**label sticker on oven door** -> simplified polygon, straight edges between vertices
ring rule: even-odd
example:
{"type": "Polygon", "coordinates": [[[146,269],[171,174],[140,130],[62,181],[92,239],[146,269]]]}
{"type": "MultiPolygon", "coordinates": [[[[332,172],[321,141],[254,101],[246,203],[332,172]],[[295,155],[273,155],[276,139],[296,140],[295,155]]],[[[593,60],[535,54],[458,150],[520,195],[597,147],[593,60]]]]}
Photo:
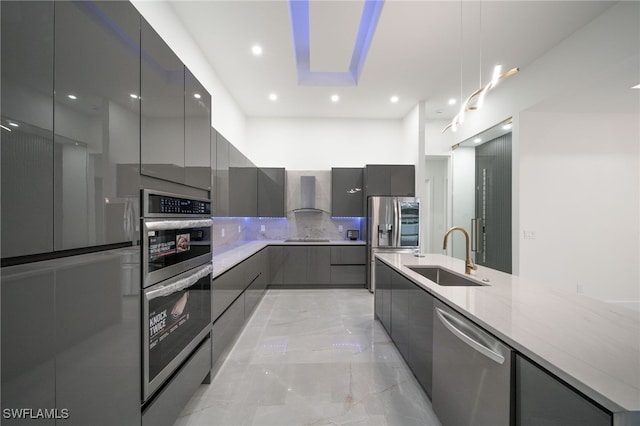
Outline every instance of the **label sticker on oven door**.
{"type": "Polygon", "coordinates": [[[188,233],[184,234],[180,234],[176,235],[176,243],[177,253],[182,252],[190,250],[190,235],[191,234],[188,233]]]}

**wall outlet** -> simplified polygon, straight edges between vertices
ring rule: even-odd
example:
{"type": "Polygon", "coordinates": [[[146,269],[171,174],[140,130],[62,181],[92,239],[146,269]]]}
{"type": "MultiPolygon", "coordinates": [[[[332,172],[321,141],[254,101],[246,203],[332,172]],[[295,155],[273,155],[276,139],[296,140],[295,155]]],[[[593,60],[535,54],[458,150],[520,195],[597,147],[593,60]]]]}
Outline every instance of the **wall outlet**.
{"type": "Polygon", "coordinates": [[[536,239],[536,232],[531,230],[524,230],[523,233],[524,239],[532,239],[530,240],[536,239]]]}
{"type": "Polygon", "coordinates": [[[238,233],[241,233],[241,227],[239,224],[238,226],[237,230],[238,228],[238,233]]]}
{"type": "Polygon", "coordinates": [[[266,227],[265,225],[261,225],[260,228],[260,232],[264,233],[266,231],[266,227]]]}
{"type": "Polygon", "coordinates": [[[341,234],[343,231],[343,225],[339,225],[338,230],[341,234]]]}
{"type": "Polygon", "coordinates": [[[578,283],[576,286],[576,291],[578,294],[582,294],[584,293],[584,289],[583,284],[578,283]]]}
{"type": "Polygon", "coordinates": [[[221,237],[225,237],[225,229],[223,228],[221,228],[221,237]]]}

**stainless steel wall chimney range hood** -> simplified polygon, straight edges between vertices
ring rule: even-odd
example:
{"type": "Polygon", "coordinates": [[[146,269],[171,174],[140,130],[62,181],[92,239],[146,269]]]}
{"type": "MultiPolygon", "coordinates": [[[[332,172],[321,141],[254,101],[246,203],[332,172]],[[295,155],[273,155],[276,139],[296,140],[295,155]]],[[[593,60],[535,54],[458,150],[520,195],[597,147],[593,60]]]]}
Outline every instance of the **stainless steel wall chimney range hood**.
{"type": "Polygon", "coordinates": [[[330,191],[330,172],[320,171],[288,171],[287,185],[288,187],[288,205],[287,211],[295,213],[319,213],[328,212],[329,208],[330,196],[326,194],[328,187],[330,191]],[[327,204],[326,209],[324,204],[327,204]]]}

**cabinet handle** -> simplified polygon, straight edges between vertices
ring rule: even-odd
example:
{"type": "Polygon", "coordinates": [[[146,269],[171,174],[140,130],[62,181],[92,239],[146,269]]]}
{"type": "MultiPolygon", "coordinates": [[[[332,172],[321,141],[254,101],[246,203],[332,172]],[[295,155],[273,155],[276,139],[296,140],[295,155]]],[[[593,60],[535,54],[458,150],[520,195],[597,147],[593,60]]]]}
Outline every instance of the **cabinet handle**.
{"type": "MultiPolygon", "coordinates": [[[[436,308],[436,312],[443,325],[457,337],[475,350],[499,364],[503,364],[505,360],[504,356],[487,347],[466,334],[451,323],[448,319],[457,320],[454,316],[443,310],[437,307],[436,308]]],[[[464,323],[465,326],[469,327],[470,331],[474,331],[469,324],[464,323]]]]}

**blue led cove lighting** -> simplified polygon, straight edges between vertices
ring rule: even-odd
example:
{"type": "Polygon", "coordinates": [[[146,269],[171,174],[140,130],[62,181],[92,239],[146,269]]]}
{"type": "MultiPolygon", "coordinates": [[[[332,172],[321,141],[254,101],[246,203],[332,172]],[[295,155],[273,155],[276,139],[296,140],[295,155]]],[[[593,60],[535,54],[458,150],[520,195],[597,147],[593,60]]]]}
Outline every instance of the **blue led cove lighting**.
{"type": "Polygon", "coordinates": [[[356,86],[366,58],[377,24],[383,5],[385,0],[366,0],[363,9],[349,68],[347,72],[314,72],[310,70],[309,0],[290,0],[289,4],[299,85],[314,86],[356,86]]]}

